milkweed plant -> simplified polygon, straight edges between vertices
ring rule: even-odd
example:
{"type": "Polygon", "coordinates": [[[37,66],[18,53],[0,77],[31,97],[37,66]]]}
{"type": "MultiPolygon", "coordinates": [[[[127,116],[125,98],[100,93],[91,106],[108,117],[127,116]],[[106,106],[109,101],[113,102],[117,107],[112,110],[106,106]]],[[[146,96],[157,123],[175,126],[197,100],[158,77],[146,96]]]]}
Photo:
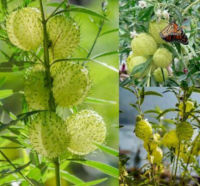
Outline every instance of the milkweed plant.
{"type": "MultiPolygon", "coordinates": [[[[95,84],[90,74],[92,70],[88,67],[88,63],[94,63],[98,65],[102,65],[105,69],[115,71],[117,77],[116,69],[96,59],[105,56],[116,55],[117,51],[105,51],[94,56],[93,51],[97,44],[99,38],[117,31],[116,29],[106,30],[105,26],[109,21],[109,6],[108,2],[102,2],[101,7],[101,14],[84,7],[71,4],[66,0],[59,2],[49,2],[41,0],[34,1],[28,0],[21,1],[19,6],[19,1],[11,1],[1,0],[1,11],[0,38],[5,47],[1,49],[1,53],[7,62],[1,63],[1,69],[8,68],[12,71],[23,76],[23,90],[18,91],[22,96],[20,101],[22,104],[21,113],[15,114],[5,108],[3,100],[17,93],[10,89],[0,90],[1,108],[9,115],[8,123],[0,122],[0,137],[2,142],[0,148],[0,185],[5,185],[15,183],[19,185],[49,185],[64,186],[69,184],[78,185],[95,185],[104,182],[109,178],[114,179],[118,178],[118,169],[110,165],[99,161],[87,160],[86,155],[93,153],[98,149],[105,153],[114,157],[118,157],[118,151],[106,146],[106,138],[109,132],[109,127],[102,115],[86,103],[99,104],[116,104],[114,100],[112,101],[94,98],[89,96],[94,86],[100,86],[95,84]],[[69,172],[67,168],[70,163],[79,164],[83,166],[88,166],[98,170],[108,176],[88,182],[69,172]],[[90,40],[90,36],[83,36],[81,26],[84,23],[78,22],[76,18],[83,14],[88,15],[88,20],[92,21],[97,26],[95,36],[91,36],[92,44],[89,48],[84,48],[81,44],[81,37],[88,37],[90,40]],[[9,55],[5,52],[9,50],[9,55]]],[[[7,77],[3,77],[0,81],[2,87],[7,77]]],[[[16,82],[22,77],[18,75],[14,78],[16,82]]]]}
{"type": "Polygon", "coordinates": [[[199,130],[200,126],[199,113],[199,103],[191,97],[193,93],[199,94],[200,92],[198,88],[191,87],[171,88],[163,88],[162,94],[173,93],[177,100],[173,108],[161,109],[158,105],[154,109],[142,110],[146,97],[151,96],[157,96],[162,98],[164,96],[158,92],[143,88],[125,88],[135,96],[135,102],[130,104],[135,110],[136,108],[138,114],[134,124],[134,135],[141,141],[146,152],[146,158],[147,162],[142,167],[126,170],[127,157],[123,153],[120,157],[120,181],[121,185],[193,185],[198,184],[198,180],[200,167],[199,160],[199,154],[200,134],[199,130]],[[167,113],[173,113],[170,117],[167,113]]]}
{"type": "MultiPolygon", "coordinates": [[[[199,86],[199,60],[200,62],[199,53],[200,44],[199,27],[200,19],[198,15],[200,3],[199,0],[180,1],[172,0],[168,1],[164,0],[159,1],[155,0],[155,1],[142,0],[138,1],[132,0],[120,0],[120,59],[121,65],[120,69],[121,73],[121,86],[132,83],[138,86],[180,86],[183,80],[185,82],[190,86],[199,86]],[[186,35],[188,44],[183,44],[180,42],[167,42],[161,38],[160,34],[170,23],[175,23],[179,28],[186,35]]],[[[167,34],[172,31],[169,28],[167,34]]],[[[184,36],[180,35],[179,39],[184,36]]],[[[173,31],[176,35],[176,30],[173,31]]]]}

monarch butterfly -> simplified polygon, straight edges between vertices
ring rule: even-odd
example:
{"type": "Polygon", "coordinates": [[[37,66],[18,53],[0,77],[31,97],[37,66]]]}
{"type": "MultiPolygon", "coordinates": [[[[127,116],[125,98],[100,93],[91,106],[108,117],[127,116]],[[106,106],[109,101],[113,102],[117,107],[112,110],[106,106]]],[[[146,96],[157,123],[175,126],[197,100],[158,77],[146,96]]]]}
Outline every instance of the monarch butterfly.
{"type": "Polygon", "coordinates": [[[181,43],[185,45],[189,44],[188,43],[188,39],[184,32],[183,32],[182,28],[181,28],[174,22],[171,23],[160,32],[160,37],[164,40],[168,42],[172,42],[176,41],[181,43]]]}

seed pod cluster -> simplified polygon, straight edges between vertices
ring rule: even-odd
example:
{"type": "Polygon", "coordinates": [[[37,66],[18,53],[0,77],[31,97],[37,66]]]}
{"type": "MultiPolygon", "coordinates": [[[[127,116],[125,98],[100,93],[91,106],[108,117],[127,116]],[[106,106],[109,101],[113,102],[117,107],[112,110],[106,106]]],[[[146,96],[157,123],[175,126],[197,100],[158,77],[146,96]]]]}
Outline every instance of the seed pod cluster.
{"type": "Polygon", "coordinates": [[[159,83],[163,83],[163,75],[159,69],[159,68],[163,68],[164,75],[166,81],[168,76],[168,72],[166,68],[171,64],[172,60],[172,54],[168,49],[161,46],[161,44],[166,43],[160,36],[160,32],[166,27],[168,23],[164,20],[160,20],[160,22],[151,22],[149,25],[149,33],[141,33],[135,36],[131,42],[132,52],[127,59],[127,64],[129,75],[133,70],[135,68],[141,64],[147,62],[149,59],[152,62],[148,65],[146,65],[146,68],[141,74],[140,69],[138,73],[133,76],[134,78],[138,79],[142,78],[148,74],[152,74],[154,77],[155,81],[159,83]],[[153,71],[156,69],[156,72],[153,71]]]}
{"type": "MultiPolygon", "coordinates": [[[[71,115],[65,120],[60,118],[55,111],[52,111],[49,104],[54,98],[56,106],[63,108],[69,108],[81,104],[87,96],[91,86],[91,82],[89,73],[86,67],[78,62],[68,61],[61,60],[61,59],[71,57],[73,53],[78,46],[80,39],[80,30],[78,24],[71,18],[61,15],[57,15],[49,19],[47,23],[47,31],[49,44],[48,49],[50,57],[50,64],[46,64],[34,65],[27,69],[25,75],[25,83],[24,94],[30,111],[35,110],[43,110],[34,115],[30,120],[29,129],[30,141],[33,148],[40,154],[45,157],[52,159],[60,156],[70,151],[71,153],[79,155],[85,155],[97,149],[96,143],[100,144],[104,142],[106,135],[106,125],[101,116],[93,110],[83,110],[77,113],[71,115]],[[60,60],[59,62],[55,62],[55,60],[60,60]]],[[[23,8],[11,13],[7,20],[7,30],[10,41],[19,48],[26,51],[35,50],[43,43],[43,27],[41,19],[41,13],[38,9],[30,8],[23,8]]]]}

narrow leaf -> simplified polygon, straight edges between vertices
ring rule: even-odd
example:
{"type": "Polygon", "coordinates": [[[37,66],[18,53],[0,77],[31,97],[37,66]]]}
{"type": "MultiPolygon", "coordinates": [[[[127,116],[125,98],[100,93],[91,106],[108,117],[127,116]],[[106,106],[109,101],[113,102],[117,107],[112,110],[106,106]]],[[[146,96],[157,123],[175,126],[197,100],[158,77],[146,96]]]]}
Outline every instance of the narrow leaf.
{"type": "Polygon", "coordinates": [[[86,14],[93,16],[98,17],[102,19],[108,20],[107,18],[102,15],[98,13],[96,13],[96,12],[84,7],[78,6],[72,6],[72,5],[66,10],[62,10],[57,12],[55,15],[60,14],[67,11],[68,12],[78,12],[86,14]]]}
{"type": "Polygon", "coordinates": [[[90,160],[72,160],[71,162],[77,163],[91,167],[96,169],[102,172],[115,178],[118,178],[119,174],[119,170],[118,169],[104,163],[90,160]]]}
{"type": "Polygon", "coordinates": [[[68,171],[61,170],[61,174],[63,177],[65,179],[71,183],[76,185],[79,184],[85,184],[85,182],[79,178],[67,172],[68,171]]]}
{"type": "Polygon", "coordinates": [[[12,94],[13,96],[13,90],[8,90],[10,89],[6,90],[0,90],[0,99],[4,99],[11,96],[12,94]]]}
{"type": "Polygon", "coordinates": [[[113,156],[119,157],[117,156],[119,156],[119,152],[116,150],[105,145],[99,144],[96,143],[95,145],[104,152],[113,156]]]}
{"type": "Polygon", "coordinates": [[[106,181],[108,178],[104,178],[100,179],[88,182],[80,184],[75,185],[77,186],[91,186],[99,184],[106,181]]]}
{"type": "Polygon", "coordinates": [[[147,95],[156,96],[163,97],[162,94],[159,93],[154,91],[147,91],[143,94],[146,96],[147,95]]]}
{"type": "Polygon", "coordinates": [[[96,98],[91,97],[87,97],[85,101],[87,103],[96,103],[94,104],[98,103],[103,104],[101,103],[106,104],[104,103],[113,104],[117,104],[116,101],[107,100],[96,98]]]}
{"type": "Polygon", "coordinates": [[[105,52],[97,55],[91,58],[94,59],[106,56],[111,55],[118,54],[118,51],[113,51],[109,52],[105,52]]]}

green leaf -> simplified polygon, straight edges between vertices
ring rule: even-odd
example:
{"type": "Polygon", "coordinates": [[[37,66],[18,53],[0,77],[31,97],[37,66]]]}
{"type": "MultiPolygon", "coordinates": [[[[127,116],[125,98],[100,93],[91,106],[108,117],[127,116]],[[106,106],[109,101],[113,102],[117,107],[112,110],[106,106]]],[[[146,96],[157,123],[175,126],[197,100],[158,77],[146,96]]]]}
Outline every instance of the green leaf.
{"type": "Polygon", "coordinates": [[[118,169],[104,163],[90,160],[72,160],[71,162],[77,163],[91,167],[96,169],[106,174],[118,179],[119,175],[119,171],[118,169]]]}
{"type": "Polygon", "coordinates": [[[106,181],[108,178],[104,178],[100,179],[88,182],[80,184],[75,185],[77,186],[91,186],[99,184],[106,181]]]}
{"type": "Polygon", "coordinates": [[[104,32],[100,35],[100,37],[114,32],[119,32],[119,29],[117,27],[116,29],[112,29],[104,32]]]}
{"type": "Polygon", "coordinates": [[[115,101],[107,100],[96,98],[91,97],[87,97],[85,101],[87,103],[91,103],[98,104],[96,103],[105,104],[105,103],[112,104],[117,104],[117,102],[115,101]]]}
{"type": "Polygon", "coordinates": [[[140,73],[144,73],[146,71],[150,64],[152,60],[152,57],[148,58],[146,62],[141,64],[134,67],[131,73],[131,77],[132,76],[137,73],[140,72],[140,73]]]}
{"type": "Polygon", "coordinates": [[[96,13],[96,12],[84,7],[71,5],[67,10],[62,10],[57,12],[55,15],[68,11],[66,12],[78,12],[86,14],[93,16],[98,17],[102,19],[108,20],[106,17],[98,13],[96,13]]]}
{"type": "Polygon", "coordinates": [[[103,62],[95,60],[90,60],[105,67],[109,69],[118,73],[120,71],[114,67],[107,64],[103,62]]]}
{"type": "Polygon", "coordinates": [[[79,178],[67,172],[68,171],[61,170],[61,173],[62,177],[71,183],[76,184],[76,185],[79,184],[85,184],[85,182],[79,178]]]}
{"type": "Polygon", "coordinates": [[[104,152],[113,156],[118,157],[119,157],[119,152],[116,150],[109,147],[105,145],[95,143],[96,146],[104,152]]]}
{"type": "Polygon", "coordinates": [[[163,97],[162,94],[159,93],[154,91],[148,91],[144,92],[144,95],[147,96],[147,95],[156,96],[163,97]]]}
{"type": "Polygon", "coordinates": [[[9,90],[0,90],[0,99],[4,99],[11,96],[12,94],[13,96],[13,90],[7,89],[9,90]]]}
{"type": "Polygon", "coordinates": [[[159,120],[160,117],[168,113],[169,112],[179,111],[179,109],[174,108],[170,108],[165,110],[157,117],[159,120]]]}
{"type": "Polygon", "coordinates": [[[94,59],[106,56],[111,55],[118,54],[118,51],[113,51],[109,52],[105,52],[97,55],[91,58],[94,59]]]}

